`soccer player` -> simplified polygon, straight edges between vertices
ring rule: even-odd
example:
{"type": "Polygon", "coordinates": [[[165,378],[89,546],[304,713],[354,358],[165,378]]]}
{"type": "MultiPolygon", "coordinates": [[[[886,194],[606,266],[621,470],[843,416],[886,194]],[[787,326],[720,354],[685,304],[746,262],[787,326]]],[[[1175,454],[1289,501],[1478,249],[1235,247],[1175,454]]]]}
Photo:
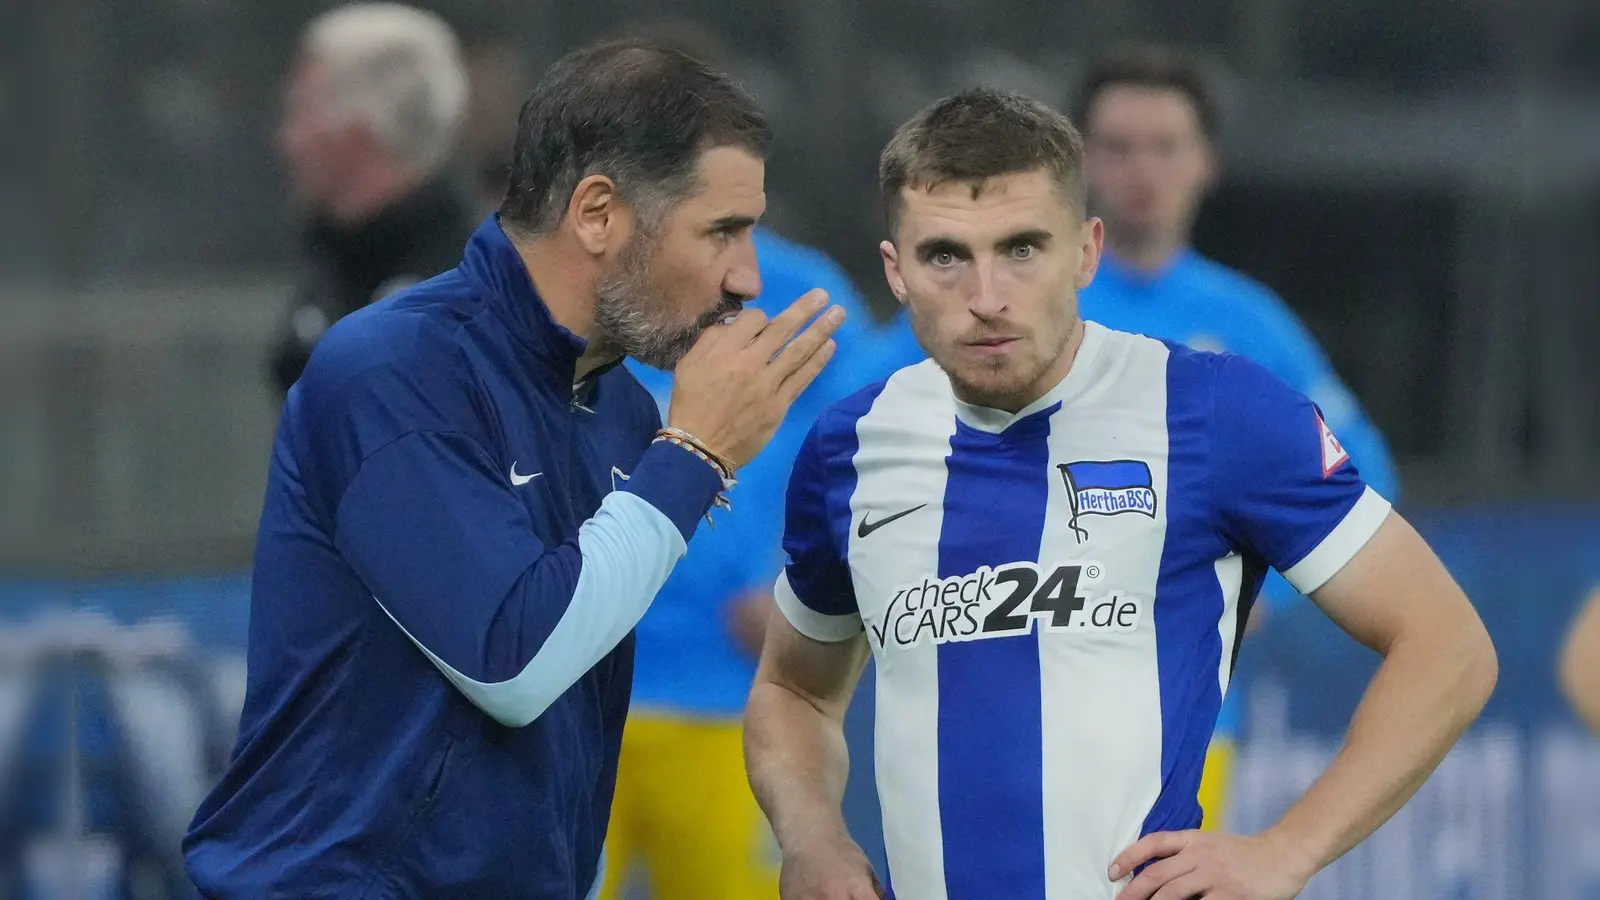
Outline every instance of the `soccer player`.
{"type": "Polygon", "coordinates": [[[746,750],[753,787],[782,847],[784,898],[872,898],[876,889],[866,858],[845,832],[838,805],[848,766],[840,719],[868,652],[876,659],[876,766],[892,893],[917,900],[988,897],[1263,900],[1293,897],[1314,873],[1367,836],[1407,800],[1483,706],[1497,677],[1494,650],[1473,608],[1419,535],[1363,481],[1311,402],[1244,357],[1208,353],[1105,328],[1078,317],[1075,293],[1093,279],[1103,239],[1100,221],[1086,218],[1080,138],[1065,117],[1017,95],[977,89],[938,102],[901,127],[882,154],[881,185],[892,238],[881,245],[887,278],[930,357],[824,412],[801,449],[790,484],[778,602],[746,713],[746,750]],[[1270,830],[1249,837],[1200,831],[1197,785],[1243,621],[1268,566],[1278,569],[1347,632],[1385,657],[1338,755],[1315,785],[1270,830]]]}
{"type": "Polygon", "coordinates": [[[1596,588],[1583,605],[1568,632],[1560,655],[1559,668],[1559,679],[1562,689],[1573,709],[1590,728],[1600,734],[1600,588],[1596,588]]]}
{"type": "Polygon", "coordinates": [[[345,318],[327,334],[287,399],[271,463],[254,570],[246,695],[236,751],[224,778],[199,808],[184,845],[189,873],[207,897],[318,896],[580,899],[595,886],[632,675],[632,630],[703,517],[829,358],[840,313],[813,291],[774,319],[740,306],[760,289],[751,229],[763,213],[767,121],[736,84],[679,53],[639,44],[604,44],[564,57],[531,94],[521,113],[507,195],[499,212],[476,231],[458,268],[345,318]],[[655,403],[620,363],[624,353],[677,373],[666,430],[655,403]]]}
{"type": "MultiPolygon", "coordinates": [[[[1081,316],[1112,328],[1176,341],[1192,347],[1244,355],[1314,401],[1369,485],[1392,502],[1399,500],[1396,471],[1383,439],[1335,373],[1308,330],[1281,299],[1263,285],[1196,252],[1188,241],[1202,198],[1216,178],[1217,103],[1205,72],[1195,61],[1172,49],[1136,46],[1117,49],[1090,65],[1073,108],[1085,142],[1085,169],[1091,210],[1104,221],[1105,247],[1095,280],[1080,293],[1081,316]]],[[[1235,689],[1225,700],[1208,758],[1200,795],[1208,829],[1225,825],[1235,734],[1239,724],[1242,692],[1235,689]]],[[[1297,595],[1275,572],[1269,575],[1261,594],[1265,605],[1278,607],[1297,595]]]]}

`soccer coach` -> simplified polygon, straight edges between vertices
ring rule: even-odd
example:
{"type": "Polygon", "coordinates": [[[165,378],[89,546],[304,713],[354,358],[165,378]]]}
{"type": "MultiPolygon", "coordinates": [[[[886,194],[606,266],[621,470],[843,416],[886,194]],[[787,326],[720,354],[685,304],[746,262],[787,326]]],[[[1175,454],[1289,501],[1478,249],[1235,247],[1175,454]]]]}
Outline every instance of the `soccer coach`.
{"type": "Polygon", "coordinates": [[[732,82],[676,51],[627,42],[579,50],[556,64],[523,106],[505,203],[473,236],[458,268],[348,316],[328,331],[287,400],[271,460],[255,563],[248,654],[248,687],[234,760],[198,811],[184,844],[189,873],[206,897],[515,898],[577,900],[595,884],[633,671],[631,631],[685,549],[687,539],[828,359],[841,314],[816,290],[771,320],[741,304],[761,290],[751,231],[764,210],[764,161],[770,131],[755,103],[732,82]],[[677,373],[665,429],[652,399],[619,363],[624,354],[677,373]]]}

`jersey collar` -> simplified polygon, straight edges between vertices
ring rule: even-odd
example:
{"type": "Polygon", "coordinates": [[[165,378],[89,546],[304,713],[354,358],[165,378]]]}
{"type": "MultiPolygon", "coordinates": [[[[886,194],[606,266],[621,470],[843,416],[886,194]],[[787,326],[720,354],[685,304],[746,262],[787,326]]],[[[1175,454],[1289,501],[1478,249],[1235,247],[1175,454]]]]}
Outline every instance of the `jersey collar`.
{"type": "Polygon", "coordinates": [[[1105,341],[1106,329],[1098,323],[1085,320],[1083,337],[1068,373],[1049,391],[1016,413],[966,403],[957,398],[955,402],[956,414],[959,421],[977,430],[1000,435],[1017,423],[1053,406],[1069,404],[1084,392],[1093,381],[1095,368],[1105,341]]]}

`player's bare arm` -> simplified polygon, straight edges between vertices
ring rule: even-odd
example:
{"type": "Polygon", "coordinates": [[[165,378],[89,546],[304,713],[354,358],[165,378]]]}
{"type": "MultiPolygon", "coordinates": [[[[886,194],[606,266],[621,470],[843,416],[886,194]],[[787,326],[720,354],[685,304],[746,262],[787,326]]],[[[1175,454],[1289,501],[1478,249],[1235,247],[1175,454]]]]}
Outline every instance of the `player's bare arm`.
{"type": "Polygon", "coordinates": [[[1372,539],[1311,598],[1347,633],[1382,656],[1384,660],[1354,716],[1344,746],[1323,775],[1276,825],[1256,837],[1194,832],[1154,833],[1135,843],[1113,862],[1113,880],[1149,860],[1158,860],[1133,879],[1117,900],[1182,900],[1197,895],[1213,900],[1277,900],[1295,897],[1313,875],[1370,835],[1414,794],[1486,703],[1498,675],[1494,647],[1469,601],[1425,542],[1402,517],[1392,511],[1372,539]]]}
{"type": "Polygon", "coordinates": [[[746,713],[744,737],[747,769],[757,800],[772,825],[784,857],[779,890],[784,900],[871,900],[882,895],[865,855],[850,837],[840,810],[850,764],[842,727],[844,716],[868,656],[865,634],[837,643],[818,642],[800,633],[780,614],[771,618],[746,713]]]}
{"type": "Polygon", "coordinates": [[[1560,685],[1574,711],[1596,732],[1600,732],[1600,586],[1588,598],[1572,625],[1561,653],[1558,672],[1560,685]]]}

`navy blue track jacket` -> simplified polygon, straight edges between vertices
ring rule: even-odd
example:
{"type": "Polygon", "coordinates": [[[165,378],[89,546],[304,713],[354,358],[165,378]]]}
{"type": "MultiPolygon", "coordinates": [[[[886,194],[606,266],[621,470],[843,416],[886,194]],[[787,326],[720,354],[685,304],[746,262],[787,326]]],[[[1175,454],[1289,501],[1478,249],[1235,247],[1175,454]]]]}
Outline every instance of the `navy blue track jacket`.
{"type": "Polygon", "coordinates": [[[346,317],[320,342],[304,375],[288,396],[271,460],[253,576],[247,695],[232,764],[195,816],[184,846],[190,875],[207,897],[520,898],[575,900],[587,894],[597,875],[632,678],[632,631],[722,485],[714,470],[679,446],[650,442],[661,421],[657,406],[623,366],[574,382],[583,341],[554,322],[497,220],[481,225],[458,268],[346,317]]]}

